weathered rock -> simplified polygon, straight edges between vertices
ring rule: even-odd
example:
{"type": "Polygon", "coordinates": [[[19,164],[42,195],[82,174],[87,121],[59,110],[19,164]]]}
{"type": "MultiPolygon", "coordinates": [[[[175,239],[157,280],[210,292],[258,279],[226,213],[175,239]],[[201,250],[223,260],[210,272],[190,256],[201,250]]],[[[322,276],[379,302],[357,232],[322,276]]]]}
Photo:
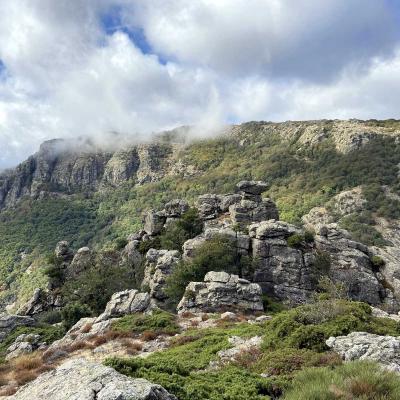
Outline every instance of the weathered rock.
{"type": "Polygon", "coordinates": [[[310,210],[308,214],[305,214],[302,218],[303,223],[306,228],[310,230],[317,230],[321,226],[329,224],[334,222],[334,219],[325,207],[315,207],[310,210]]]}
{"type": "Polygon", "coordinates": [[[150,211],[146,214],[144,228],[145,232],[149,235],[155,235],[159,234],[162,230],[166,221],[166,217],[163,212],[159,212],[150,211]]]}
{"type": "Polygon", "coordinates": [[[97,400],[176,400],[176,398],[168,393],[165,389],[158,385],[153,384],[143,379],[131,379],[117,372],[113,368],[108,367],[81,359],[73,359],[67,361],[56,369],[41,375],[33,381],[24,386],[14,395],[5,399],[24,400],[97,400]]]}
{"type": "Polygon", "coordinates": [[[198,197],[196,204],[199,214],[200,218],[205,219],[203,220],[213,219],[217,217],[221,211],[220,209],[221,197],[215,194],[205,194],[198,197]]]}
{"type": "Polygon", "coordinates": [[[217,354],[221,362],[230,362],[235,361],[235,357],[244,352],[248,352],[252,350],[256,349],[260,347],[262,343],[262,336],[256,336],[249,338],[242,338],[238,336],[228,337],[228,340],[232,347],[226,350],[220,350],[217,354]]]}
{"type": "Polygon", "coordinates": [[[236,186],[238,190],[248,194],[259,195],[268,189],[268,184],[264,182],[260,181],[240,181],[236,186]]]}
{"type": "Polygon", "coordinates": [[[94,255],[88,247],[84,247],[79,249],[68,266],[66,270],[66,274],[67,278],[74,279],[87,269],[88,269],[93,265],[94,261],[94,255]]]}
{"type": "Polygon", "coordinates": [[[128,242],[128,243],[125,247],[121,253],[121,260],[122,264],[127,266],[131,268],[132,270],[136,272],[139,267],[142,263],[143,257],[139,250],[140,241],[138,240],[132,240],[128,242]]]}
{"type": "Polygon", "coordinates": [[[68,261],[72,259],[73,255],[73,253],[69,246],[69,243],[66,241],[61,241],[57,243],[55,250],[55,256],[65,261],[68,261]]]}
{"type": "Polygon", "coordinates": [[[335,211],[340,215],[344,216],[352,213],[361,211],[365,208],[366,200],[362,195],[362,187],[357,187],[350,190],[341,192],[332,199],[333,206],[335,211]]]}
{"type": "Polygon", "coordinates": [[[164,291],[167,277],[172,273],[174,268],[179,262],[181,258],[179,252],[175,250],[160,250],[150,249],[146,255],[146,263],[144,273],[144,278],[141,286],[143,290],[149,288],[150,296],[157,301],[163,301],[167,299],[167,296],[164,291]]]}
{"type": "Polygon", "coordinates": [[[268,199],[263,199],[259,201],[255,201],[243,199],[238,203],[236,203],[230,206],[229,209],[230,216],[233,224],[237,224],[242,226],[246,226],[250,224],[255,222],[259,222],[272,219],[279,219],[279,214],[275,204],[272,200],[268,199]]]}
{"type": "Polygon", "coordinates": [[[30,353],[36,350],[45,345],[46,344],[40,341],[41,337],[40,335],[30,334],[22,334],[17,337],[13,344],[8,347],[7,351],[6,360],[10,360],[11,359],[19,356],[23,354],[30,353]]]}
{"type": "Polygon", "coordinates": [[[133,289],[123,291],[113,294],[110,301],[107,304],[105,310],[95,321],[98,322],[106,320],[115,317],[120,317],[129,314],[148,311],[151,307],[150,296],[148,293],[141,293],[137,290],[133,289]]]}
{"type": "Polygon", "coordinates": [[[185,200],[179,199],[175,199],[168,202],[165,206],[164,211],[164,215],[168,218],[177,218],[179,217],[186,212],[189,208],[189,204],[185,200]]]}
{"type": "Polygon", "coordinates": [[[400,315],[398,314],[391,314],[387,312],[375,307],[371,307],[372,313],[373,316],[379,318],[387,318],[392,319],[398,322],[400,322],[400,315]]]}
{"type": "Polygon", "coordinates": [[[250,282],[244,279],[240,279],[237,275],[231,275],[225,272],[210,272],[205,275],[204,282],[191,282],[186,288],[184,297],[181,300],[177,308],[179,313],[188,311],[196,313],[201,312],[215,312],[229,310],[245,312],[263,311],[263,306],[261,296],[261,289],[259,285],[250,282]]]}
{"type": "Polygon", "coordinates": [[[346,336],[330,337],[326,342],[327,346],[340,355],[347,361],[360,360],[370,360],[375,361],[381,364],[387,369],[400,372],[400,338],[389,336],[381,336],[364,332],[353,332],[346,336]]]}
{"type": "Polygon", "coordinates": [[[4,315],[0,317],[0,342],[4,340],[4,338],[16,328],[20,326],[33,326],[37,323],[34,319],[28,316],[14,315],[4,315]]]}

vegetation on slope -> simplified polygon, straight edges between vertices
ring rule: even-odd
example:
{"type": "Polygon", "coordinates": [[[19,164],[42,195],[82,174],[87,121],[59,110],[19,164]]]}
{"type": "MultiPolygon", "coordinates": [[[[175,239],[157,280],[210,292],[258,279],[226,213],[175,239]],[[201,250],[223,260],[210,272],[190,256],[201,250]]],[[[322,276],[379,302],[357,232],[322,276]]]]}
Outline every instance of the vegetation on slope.
{"type": "MultiPolygon", "coordinates": [[[[68,240],[75,249],[85,245],[99,249],[110,243],[125,239],[127,235],[141,228],[142,213],[149,208],[160,209],[169,200],[180,197],[193,202],[198,195],[206,193],[223,193],[232,192],[236,183],[242,179],[260,179],[271,183],[267,194],[276,201],[280,211],[281,219],[300,224],[300,218],[313,207],[324,205],[335,195],[344,190],[361,185],[368,202],[365,215],[349,217],[340,222],[352,232],[355,238],[367,244],[386,245],[385,241],[373,226],[375,216],[394,218],[399,216],[399,202],[395,197],[389,198],[382,194],[381,185],[387,185],[394,194],[399,193],[398,166],[400,162],[400,145],[394,138],[380,137],[373,139],[360,149],[346,154],[338,153],[330,141],[326,140],[312,147],[304,147],[294,140],[291,144],[272,134],[266,134],[259,131],[256,124],[246,124],[249,139],[244,144],[229,137],[225,137],[195,142],[185,148],[180,156],[185,164],[194,166],[199,173],[191,177],[167,176],[158,182],[148,183],[142,186],[135,186],[133,181],[129,181],[114,189],[92,194],[71,195],[67,198],[27,199],[18,204],[14,209],[0,211],[0,279],[9,287],[20,290],[28,282],[20,282],[21,274],[40,253],[51,252],[58,240],[68,240]]],[[[42,275],[38,272],[38,280],[43,283],[42,275]]]]}
{"type": "Polygon", "coordinates": [[[366,304],[335,299],[323,300],[276,314],[270,321],[259,324],[225,322],[221,327],[197,330],[192,329],[174,338],[171,348],[155,353],[145,358],[138,357],[126,359],[114,358],[107,360],[106,364],[115,368],[120,372],[133,377],[141,377],[162,385],[181,400],[199,399],[218,400],[267,399],[272,398],[312,400],[321,399],[368,399],[394,399],[400,384],[400,378],[369,363],[359,363],[343,365],[340,357],[326,349],[325,340],[331,335],[341,335],[360,330],[380,334],[388,334],[398,336],[400,332],[400,323],[391,320],[372,317],[370,307],[366,304]],[[210,363],[218,360],[218,352],[231,347],[227,339],[232,336],[248,337],[263,336],[263,344],[261,349],[251,348],[236,355],[232,362],[220,364],[218,368],[210,368],[210,363]]]}

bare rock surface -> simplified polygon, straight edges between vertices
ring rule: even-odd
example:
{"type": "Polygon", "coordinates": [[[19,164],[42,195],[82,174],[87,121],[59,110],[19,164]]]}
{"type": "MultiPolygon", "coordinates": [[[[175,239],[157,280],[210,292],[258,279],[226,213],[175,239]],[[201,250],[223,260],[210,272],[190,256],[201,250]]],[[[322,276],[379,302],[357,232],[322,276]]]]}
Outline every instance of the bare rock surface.
{"type": "Polygon", "coordinates": [[[66,362],[54,370],[43,374],[33,381],[24,386],[14,395],[5,398],[11,400],[116,400],[176,400],[175,396],[169,394],[165,389],[158,385],[153,384],[144,379],[131,379],[117,372],[113,369],[108,367],[81,359],[73,359],[66,362]]]}
{"type": "Polygon", "coordinates": [[[177,309],[179,313],[186,312],[214,312],[224,310],[230,310],[246,312],[252,312],[263,311],[263,306],[261,296],[261,289],[259,285],[250,282],[235,275],[224,272],[210,272],[205,275],[204,282],[190,282],[186,289],[185,294],[178,305],[177,309]]]}
{"type": "Polygon", "coordinates": [[[353,332],[346,336],[330,337],[326,342],[327,346],[342,356],[345,361],[362,360],[370,360],[375,361],[381,364],[387,369],[400,372],[400,338],[391,336],[383,336],[362,332],[353,332]]]}

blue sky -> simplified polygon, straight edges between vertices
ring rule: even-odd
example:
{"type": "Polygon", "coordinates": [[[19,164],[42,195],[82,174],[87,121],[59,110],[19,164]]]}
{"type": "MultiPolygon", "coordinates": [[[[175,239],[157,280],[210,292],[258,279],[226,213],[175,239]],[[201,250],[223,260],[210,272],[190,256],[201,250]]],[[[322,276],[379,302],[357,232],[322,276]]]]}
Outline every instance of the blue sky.
{"type": "Polygon", "coordinates": [[[185,124],[195,125],[197,135],[212,135],[222,124],[250,120],[274,120],[333,118],[399,118],[400,84],[400,2],[396,0],[254,0],[145,0],[12,0],[0,0],[0,163],[0,168],[14,165],[36,150],[42,141],[54,137],[72,137],[84,134],[106,143],[107,132],[118,131],[143,141],[150,132],[166,129],[185,124]]]}

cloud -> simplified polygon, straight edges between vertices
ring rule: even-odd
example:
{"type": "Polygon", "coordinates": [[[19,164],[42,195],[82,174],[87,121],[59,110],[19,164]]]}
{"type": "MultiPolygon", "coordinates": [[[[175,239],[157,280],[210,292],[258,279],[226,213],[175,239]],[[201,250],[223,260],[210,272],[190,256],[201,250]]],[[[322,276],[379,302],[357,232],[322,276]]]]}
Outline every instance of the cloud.
{"type": "Polygon", "coordinates": [[[151,132],[189,124],[197,126],[190,131],[196,136],[211,134],[224,123],[256,119],[273,120],[349,117],[370,118],[397,117],[400,97],[400,55],[398,22],[400,11],[392,2],[381,0],[366,2],[362,0],[296,0],[192,0],[106,0],[0,0],[0,168],[15,164],[34,151],[43,140],[58,137],[95,136],[105,141],[111,131],[129,134],[134,140],[145,140],[151,132]]]}

